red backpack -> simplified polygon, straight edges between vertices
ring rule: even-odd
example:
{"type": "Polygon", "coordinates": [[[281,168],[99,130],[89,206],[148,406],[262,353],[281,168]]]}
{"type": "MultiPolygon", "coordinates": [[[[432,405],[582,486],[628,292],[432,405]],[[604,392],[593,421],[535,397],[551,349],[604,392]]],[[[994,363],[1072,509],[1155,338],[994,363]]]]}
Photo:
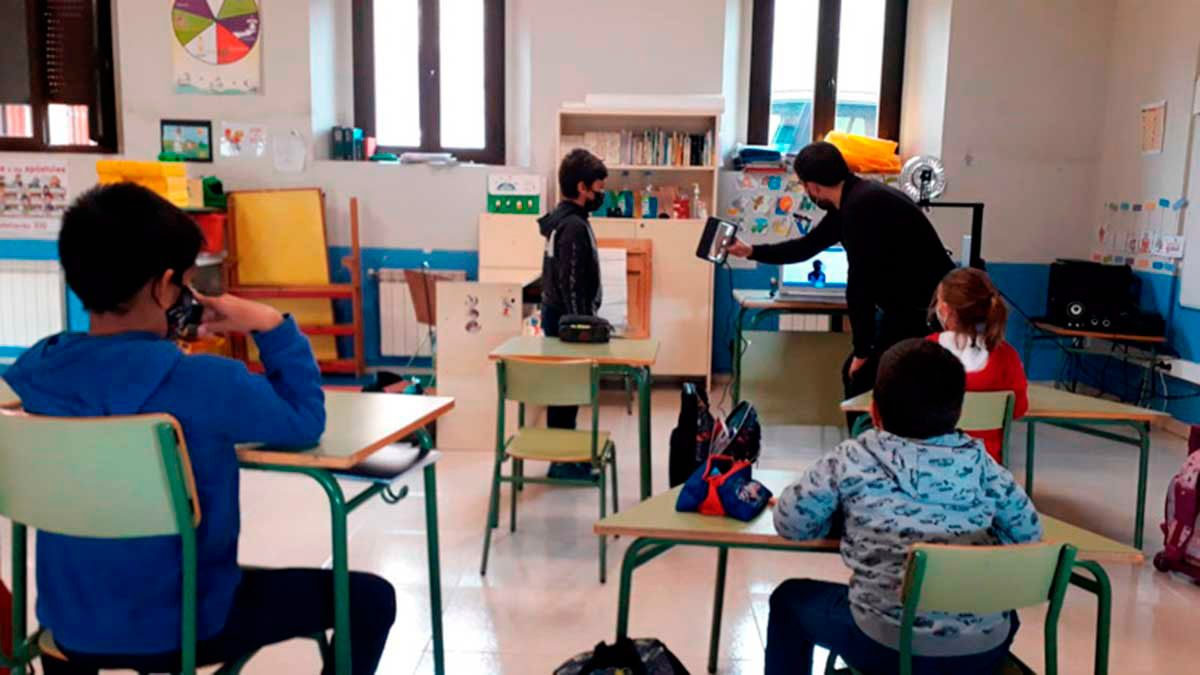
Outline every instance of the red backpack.
{"type": "Polygon", "coordinates": [[[1154,557],[1154,567],[1163,572],[1173,571],[1183,573],[1200,583],[1200,536],[1196,535],[1200,506],[1200,426],[1193,426],[1190,435],[1188,456],[1179,472],[1172,479],[1168,488],[1165,507],[1165,519],[1161,526],[1165,540],[1165,549],[1154,557]]]}

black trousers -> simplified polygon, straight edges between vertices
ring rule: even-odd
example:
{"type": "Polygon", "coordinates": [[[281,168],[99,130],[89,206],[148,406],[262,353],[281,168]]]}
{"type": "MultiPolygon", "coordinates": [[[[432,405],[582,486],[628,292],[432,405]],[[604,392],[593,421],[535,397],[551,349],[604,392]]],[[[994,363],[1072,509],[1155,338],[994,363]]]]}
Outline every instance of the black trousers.
{"type": "MultiPolygon", "coordinates": [[[[880,358],[889,348],[906,339],[915,338],[923,338],[936,331],[936,327],[930,325],[927,310],[914,309],[904,311],[880,312],[877,317],[877,332],[874,351],[867,357],[864,365],[852,374],[848,371],[854,356],[853,351],[847,358],[842,367],[842,376],[844,391],[844,398],[848,399],[863,393],[870,391],[874,388],[880,358]]],[[[852,428],[854,422],[862,413],[847,413],[847,428],[852,428]]]]}
{"type": "MultiPolygon", "coordinates": [[[[313,636],[331,629],[334,622],[333,575],[331,570],[309,569],[245,569],[224,629],[216,636],[199,642],[197,646],[197,664],[213,664],[231,661],[265,646],[293,639],[313,636]]],[[[395,591],[389,582],[373,574],[352,572],[350,579],[352,673],[368,675],[375,672],[396,614],[395,591]]],[[[42,659],[45,675],[94,675],[101,669],[130,669],[145,673],[179,672],[180,657],[179,653],[126,655],[82,654],[63,649],[67,662],[43,655],[42,659]]],[[[335,671],[330,653],[322,672],[328,675],[335,671]]]]}
{"type": "MultiPolygon", "coordinates": [[[[578,406],[547,406],[547,428],[573,430],[577,429],[577,422],[578,406]]],[[[563,314],[562,310],[556,307],[543,304],[542,309],[542,325],[544,334],[548,337],[558,337],[559,331],[559,322],[563,314]]]]}

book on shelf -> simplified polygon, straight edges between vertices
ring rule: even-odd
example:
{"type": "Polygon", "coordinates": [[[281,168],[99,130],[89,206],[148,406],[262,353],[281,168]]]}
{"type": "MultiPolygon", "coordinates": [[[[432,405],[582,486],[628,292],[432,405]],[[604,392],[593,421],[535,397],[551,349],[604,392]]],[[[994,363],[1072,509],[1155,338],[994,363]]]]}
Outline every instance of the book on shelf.
{"type": "Polygon", "coordinates": [[[564,154],[575,148],[584,148],[609,165],[670,167],[677,166],[709,167],[714,165],[713,156],[713,134],[711,130],[703,134],[690,134],[683,132],[672,132],[661,129],[635,131],[627,130],[605,132],[587,132],[583,134],[563,135],[560,140],[564,154]]]}

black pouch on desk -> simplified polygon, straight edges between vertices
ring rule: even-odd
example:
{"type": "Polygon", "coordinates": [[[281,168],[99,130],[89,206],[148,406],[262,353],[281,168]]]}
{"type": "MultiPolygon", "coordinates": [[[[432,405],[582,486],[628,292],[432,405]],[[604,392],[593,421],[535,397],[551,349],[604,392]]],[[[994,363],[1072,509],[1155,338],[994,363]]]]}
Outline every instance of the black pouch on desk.
{"type": "Polygon", "coordinates": [[[609,342],[612,334],[612,325],[606,320],[597,316],[577,315],[564,315],[559,322],[559,339],[564,342],[599,344],[609,342]]]}

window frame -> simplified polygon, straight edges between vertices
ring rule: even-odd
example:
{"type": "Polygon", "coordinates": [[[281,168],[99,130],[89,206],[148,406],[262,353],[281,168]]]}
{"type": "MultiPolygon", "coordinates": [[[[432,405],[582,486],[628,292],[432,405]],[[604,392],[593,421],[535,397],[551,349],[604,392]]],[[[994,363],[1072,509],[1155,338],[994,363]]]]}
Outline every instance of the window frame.
{"type": "MultiPolygon", "coordinates": [[[[441,144],[441,118],[439,0],[418,0],[420,17],[418,59],[420,120],[422,143],[416,147],[377,145],[377,151],[399,154],[406,152],[451,152],[461,161],[471,161],[483,164],[502,165],[506,163],[505,132],[505,0],[484,0],[484,105],[485,148],[450,148],[441,144]]],[[[374,0],[353,0],[354,113],[356,126],[362,129],[365,136],[376,136],[374,13],[374,0]]]]}
{"type": "MultiPolygon", "coordinates": [[[[774,37],[775,0],[754,0],[751,28],[751,45],[747,142],[756,145],[769,145],[772,62],[774,37]]],[[[877,137],[899,141],[908,0],[886,0],[880,96],[877,137]]],[[[823,138],[827,132],[835,128],[837,97],[836,85],[842,0],[820,0],[818,16],[817,45],[813,99],[812,141],[823,138]]]]}
{"type": "Polygon", "coordinates": [[[40,29],[40,0],[24,0],[26,9],[26,30],[30,61],[30,102],[33,137],[0,137],[0,152],[73,153],[112,154],[119,151],[116,118],[115,70],[113,53],[112,0],[95,0],[96,44],[95,64],[98,72],[96,106],[88,106],[89,128],[99,132],[99,138],[92,138],[96,145],[56,145],[50,143],[49,105],[55,102],[48,100],[46,80],[47,76],[43,61],[46,42],[45,36],[40,29]]]}

